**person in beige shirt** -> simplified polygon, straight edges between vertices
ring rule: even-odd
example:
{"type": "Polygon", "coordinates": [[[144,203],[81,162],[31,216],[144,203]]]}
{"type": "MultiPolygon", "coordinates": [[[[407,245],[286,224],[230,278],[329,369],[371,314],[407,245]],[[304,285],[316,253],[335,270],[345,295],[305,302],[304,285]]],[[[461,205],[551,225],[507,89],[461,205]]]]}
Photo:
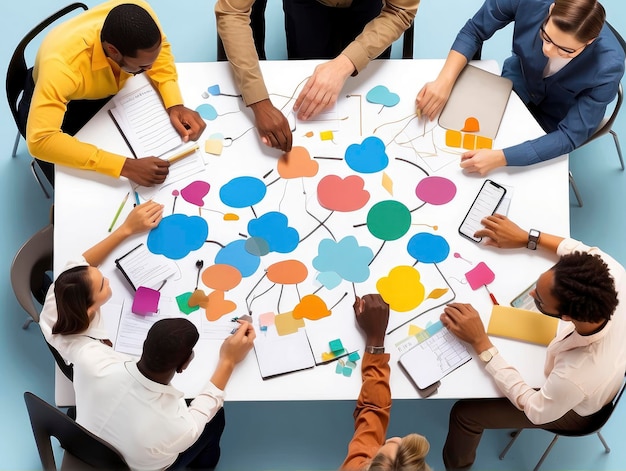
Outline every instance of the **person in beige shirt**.
{"type": "MultiPolygon", "coordinates": [[[[288,54],[289,59],[331,59],[316,67],[313,74],[307,81],[295,101],[294,111],[299,119],[308,120],[335,104],[347,77],[358,74],[372,60],[378,57],[389,58],[391,44],[401,36],[411,25],[419,5],[419,0],[389,0],[384,2],[369,0],[354,2],[350,0],[283,0],[288,54]]],[[[254,112],[257,130],[263,144],[286,151],[291,151],[292,135],[286,116],[271,103],[261,72],[250,25],[250,13],[255,0],[217,0],[215,8],[218,33],[222,41],[244,101],[254,112]]]]}

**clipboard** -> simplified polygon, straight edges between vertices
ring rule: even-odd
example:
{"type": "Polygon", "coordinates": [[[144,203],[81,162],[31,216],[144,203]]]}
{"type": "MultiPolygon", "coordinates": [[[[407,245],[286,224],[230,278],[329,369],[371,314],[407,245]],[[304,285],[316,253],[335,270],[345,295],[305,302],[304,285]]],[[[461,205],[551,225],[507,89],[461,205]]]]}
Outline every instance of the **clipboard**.
{"type": "Polygon", "coordinates": [[[465,121],[469,116],[477,119],[480,125],[480,129],[476,134],[493,139],[495,139],[507,104],[513,87],[512,81],[508,79],[468,64],[463,70],[457,79],[447,102],[439,118],[438,122],[441,127],[452,130],[460,130],[464,127],[465,121]]]}
{"type": "Polygon", "coordinates": [[[141,285],[152,289],[163,284],[166,280],[178,272],[178,268],[174,262],[161,255],[150,252],[144,243],[141,243],[128,252],[115,260],[115,264],[135,292],[141,285]]]}

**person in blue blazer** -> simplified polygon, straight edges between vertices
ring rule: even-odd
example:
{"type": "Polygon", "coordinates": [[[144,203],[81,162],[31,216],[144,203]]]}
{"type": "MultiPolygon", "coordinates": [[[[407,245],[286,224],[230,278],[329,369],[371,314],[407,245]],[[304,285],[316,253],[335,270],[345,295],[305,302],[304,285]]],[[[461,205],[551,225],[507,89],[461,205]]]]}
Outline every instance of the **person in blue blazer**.
{"type": "Polygon", "coordinates": [[[498,167],[530,165],[568,153],[585,143],[598,127],[605,114],[607,105],[615,98],[625,65],[624,50],[605,22],[605,10],[597,0],[487,0],[459,32],[443,67],[435,81],[425,84],[416,97],[416,108],[432,121],[441,112],[461,71],[485,41],[500,29],[514,21],[512,48],[513,55],[504,61],[502,75],[512,80],[514,89],[547,134],[536,139],[503,149],[480,149],[462,153],[461,166],[468,172],[484,175],[498,167]]]}

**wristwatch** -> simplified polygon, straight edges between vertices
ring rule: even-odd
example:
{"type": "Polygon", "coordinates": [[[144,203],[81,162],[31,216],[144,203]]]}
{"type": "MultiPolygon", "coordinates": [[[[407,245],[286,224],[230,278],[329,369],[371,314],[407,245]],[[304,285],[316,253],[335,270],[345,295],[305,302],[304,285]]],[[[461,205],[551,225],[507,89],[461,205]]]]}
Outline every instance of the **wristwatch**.
{"type": "Polygon", "coordinates": [[[531,250],[536,250],[536,249],[538,245],[538,241],[541,234],[541,232],[535,229],[530,229],[528,236],[527,248],[531,250]]]}
{"type": "Polygon", "coordinates": [[[366,346],[365,351],[365,352],[373,354],[384,354],[385,352],[385,347],[383,346],[366,346]]]}
{"type": "Polygon", "coordinates": [[[488,349],[480,353],[479,356],[480,360],[484,362],[485,363],[489,363],[493,357],[499,353],[496,347],[494,346],[493,346],[488,349]]]}

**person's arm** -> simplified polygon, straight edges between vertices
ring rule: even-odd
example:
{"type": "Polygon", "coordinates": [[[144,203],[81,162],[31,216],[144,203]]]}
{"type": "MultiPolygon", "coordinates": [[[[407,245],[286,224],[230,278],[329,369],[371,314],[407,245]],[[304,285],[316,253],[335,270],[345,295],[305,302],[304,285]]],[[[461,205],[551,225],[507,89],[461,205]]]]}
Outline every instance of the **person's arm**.
{"type": "MultiPolygon", "coordinates": [[[[485,227],[475,233],[475,237],[488,237],[484,244],[503,248],[522,248],[527,246],[528,242],[529,233],[521,228],[507,217],[499,214],[494,214],[481,220],[481,224],[485,227]]],[[[541,232],[537,244],[537,246],[556,254],[560,244],[566,238],[550,234],[541,232]]]]}
{"type": "Polygon", "coordinates": [[[377,57],[409,28],[415,16],[420,0],[392,0],[384,2],[380,15],[369,22],[362,31],[342,52],[337,58],[317,66],[312,76],[307,82],[297,98],[294,106],[299,118],[305,120],[313,118],[325,109],[335,104],[347,78],[358,73],[366,67],[369,62],[377,57]]]}
{"type": "Polygon", "coordinates": [[[134,208],[129,214],[125,221],[107,237],[103,240],[83,253],[83,255],[88,264],[92,266],[99,266],[119,244],[132,235],[156,228],[162,219],[163,205],[157,203],[152,201],[149,201],[134,208]]]}

